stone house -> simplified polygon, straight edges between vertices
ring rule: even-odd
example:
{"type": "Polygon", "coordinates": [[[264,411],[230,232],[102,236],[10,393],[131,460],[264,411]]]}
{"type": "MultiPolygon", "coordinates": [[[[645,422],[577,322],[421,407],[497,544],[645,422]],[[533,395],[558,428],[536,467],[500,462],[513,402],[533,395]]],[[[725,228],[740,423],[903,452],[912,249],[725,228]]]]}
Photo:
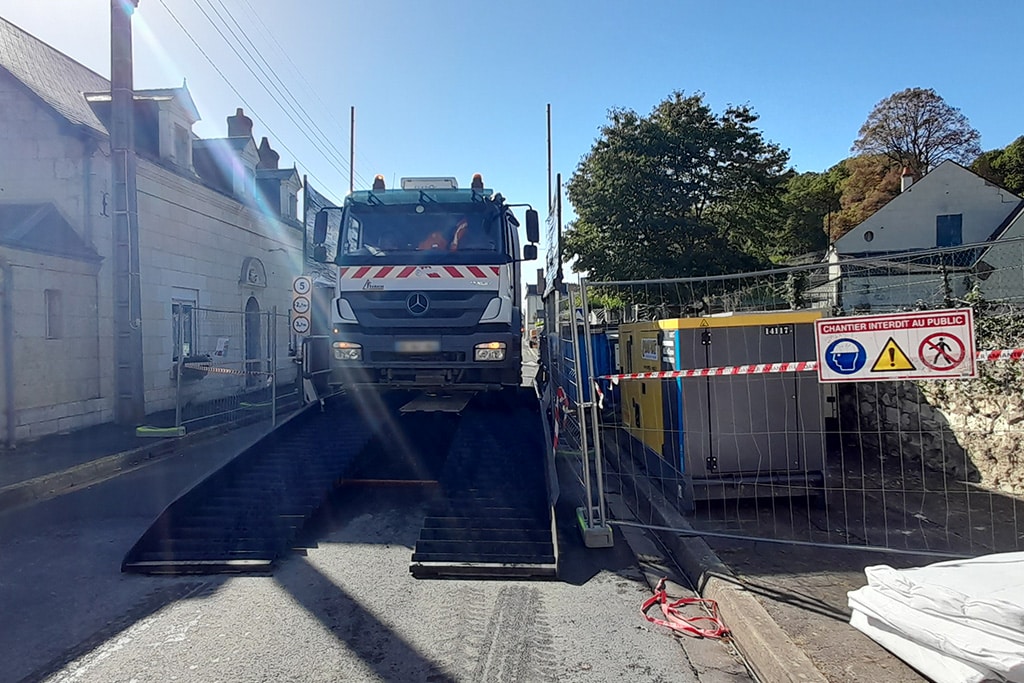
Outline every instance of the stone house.
{"type": "MultiPolygon", "coordinates": [[[[109,121],[111,101],[109,81],[0,17],[0,364],[0,440],[6,443],[110,421],[114,410],[114,289],[109,121]]],[[[287,324],[291,282],[302,270],[303,226],[297,213],[300,178],[295,169],[279,169],[278,158],[265,137],[258,148],[252,136],[252,121],[240,110],[229,118],[226,138],[201,140],[191,130],[200,115],[186,86],[134,92],[144,387],[147,414],[175,407],[175,359],[180,351],[187,356],[221,351],[221,357],[270,364],[266,312],[276,307],[285,323],[275,326],[278,367],[294,375],[287,324]],[[225,322],[215,331],[204,330],[199,313],[216,310],[225,322]]],[[[236,391],[239,378],[194,383],[203,392],[236,391]]]]}
{"type": "Polygon", "coordinates": [[[988,282],[998,262],[1006,260],[1001,254],[1011,251],[1018,256],[1024,252],[1014,238],[1024,232],[1024,222],[1019,220],[1024,210],[1024,201],[1018,196],[990,182],[958,164],[947,159],[915,183],[907,173],[904,177],[901,193],[834,243],[826,256],[830,264],[829,285],[817,287],[813,294],[821,296],[823,288],[832,288],[828,299],[841,303],[844,309],[866,312],[884,312],[941,305],[946,297],[961,298],[976,282],[994,298],[1024,298],[1024,284],[1017,259],[1016,281],[1012,283],[1003,276],[988,282]],[[842,265],[850,259],[859,259],[858,265],[842,265]],[[921,256],[908,261],[907,256],[922,251],[921,256]]]}

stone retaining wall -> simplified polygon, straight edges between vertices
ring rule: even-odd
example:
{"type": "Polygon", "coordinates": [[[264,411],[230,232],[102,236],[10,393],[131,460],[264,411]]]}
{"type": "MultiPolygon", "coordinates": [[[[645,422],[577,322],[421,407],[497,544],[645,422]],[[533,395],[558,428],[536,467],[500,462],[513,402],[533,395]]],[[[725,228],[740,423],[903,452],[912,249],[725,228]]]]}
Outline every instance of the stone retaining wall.
{"type": "Polygon", "coordinates": [[[956,480],[974,482],[995,490],[1013,494],[1024,494],[1024,397],[1021,390],[1020,369],[1013,365],[992,364],[981,366],[981,376],[976,380],[929,382],[852,383],[841,386],[839,394],[841,429],[845,436],[856,435],[865,455],[880,455],[887,458],[902,458],[905,463],[945,473],[956,480]]]}

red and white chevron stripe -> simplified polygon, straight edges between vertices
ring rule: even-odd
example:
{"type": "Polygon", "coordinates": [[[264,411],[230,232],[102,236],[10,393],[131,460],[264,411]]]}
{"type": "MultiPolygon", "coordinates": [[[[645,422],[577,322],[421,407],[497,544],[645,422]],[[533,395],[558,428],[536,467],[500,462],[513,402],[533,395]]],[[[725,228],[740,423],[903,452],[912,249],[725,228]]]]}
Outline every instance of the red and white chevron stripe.
{"type": "MultiPolygon", "coordinates": [[[[604,375],[597,378],[615,381],[623,380],[670,379],[691,377],[726,376],[794,372],[808,372],[817,370],[817,361],[802,361],[800,362],[790,362],[689,369],[685,370],[604,375]]],[[[1024,349],[1001,349],[976,352],[976,359],[980,362],[1009,361],[1019,361],[1024,359],[1024,349]]]]}
{"type": "Polygon", "coordinates": [[[402,280],[414,278],[451,279],[497,279],[500,273],[500,266],[489,265],[485,266],[468,265],[446,266],[389,266],[344,266],[339,269],[339,275],[341,279],[350,280],[402,280]]]}

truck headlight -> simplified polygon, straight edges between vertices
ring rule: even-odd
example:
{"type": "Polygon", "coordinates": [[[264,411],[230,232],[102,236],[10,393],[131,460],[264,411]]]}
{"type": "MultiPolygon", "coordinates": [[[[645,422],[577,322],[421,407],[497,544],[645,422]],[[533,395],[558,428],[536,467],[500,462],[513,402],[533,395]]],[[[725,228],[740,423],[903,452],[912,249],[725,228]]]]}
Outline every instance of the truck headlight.
{"type": "Polygon", "coordinates": [[[474,360],[483,362],[494,361],[504,361],[506,353],[506,344],[502,342],[491,342],[487,343],[477,344],[474,348],[474,360]]]}
{"type": "Polygon", "coordinates": [[[358,361],[362,360],[362,346],[356,343],[337,341],[332,343],[333,355],[336,360],[349,361],[358,361]]]}

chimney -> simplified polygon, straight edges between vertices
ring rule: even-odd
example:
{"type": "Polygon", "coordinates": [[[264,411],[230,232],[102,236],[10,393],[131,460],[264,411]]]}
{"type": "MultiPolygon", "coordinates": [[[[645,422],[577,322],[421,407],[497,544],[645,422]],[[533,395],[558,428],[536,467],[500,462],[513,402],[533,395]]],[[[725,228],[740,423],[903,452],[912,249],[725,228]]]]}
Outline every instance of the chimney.
{"type": "Polygon", "coordinates": [[[252,137],[252,133],[253,123],[252,119],[246,116],[242,108],[238,108],[235,115],[227,117],[228,129],[228,137],[252,137]]]}
{"type": "Polygon", "coordinates": [[[901,193],[905,191],[910,188],[914,181],[914,177],[908,166],[904,166],[901,176],[901,193]]]}
{"type": "Polygon", "coordinates": [[[258,169],[266,169],[277,170],[280,156],[279,154],[271,148],[267,137],[263,137],[258,150],[259,160],[256,167],[258,169]]]}

